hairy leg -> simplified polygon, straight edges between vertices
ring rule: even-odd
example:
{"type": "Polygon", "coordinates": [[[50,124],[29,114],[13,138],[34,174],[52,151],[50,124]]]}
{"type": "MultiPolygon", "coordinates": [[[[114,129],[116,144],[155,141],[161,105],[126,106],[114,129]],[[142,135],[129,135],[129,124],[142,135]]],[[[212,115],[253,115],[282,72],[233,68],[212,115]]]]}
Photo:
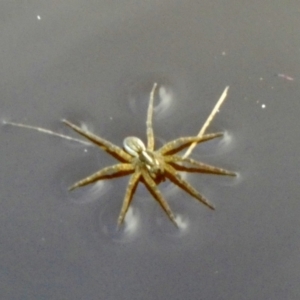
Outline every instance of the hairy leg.
{"type": "MultiPolygon", "coordinates": [[[[206,130],[214,118],[216,114],[219,110],[221,106],[225,100],[227,96],[227,91],[228,93],[229,86],[227,86],[224,90],[222,94],[214,107],[212,111],[208,117],[206,121],[200,130],[197,136],[199,137],[203,136],[206,130]]],[[[186,158],[190,155],[195,147],[196,147],[197,143],[194,142],[194,143],[190,145],[183,157],[186,158]]]]}
{"type": "Polygon", "coordinates": [[[158,190],[157,185],[146,170],[142,170],[142,174],[145,182],[145,184],[149,191],[158,202],[166,213],[172,222],[178,227],[175,216],[171,210],[170,206],[169,205],[163,197],[160,191],[158,190]]]}
{"type": "Polygon", "coordinates": [[[219,137],[223,136],[223,133],[214,133],[210,134],[207,134],[200,137],[195,136],[191,137],[182,137],[169,142],[162,146],[157,152],[161,154],[162,155],[169,155],[174,154],[182,150],[187,147],[193,143],[198,143],[196,144],[203,142],[219,137]]]}
{"type": "Polygon", "coordinates": [[[78,187],[81,187],[95,182],[102,179],[113,178],[114,178],[127,175],[133,172],[135,167],[131,164],[121,163],[120,164],[116,164],[111,166],[106,167],[95,173],[77,182],[70,187],[69,190],[72,190],[78,187]]]}
{"type": "Polygon", "coordinates": [[[114,157],[123,162],[128,162],[130,161],[132,157],[123,150],[123,149],[116,145],[92,133],[79,127],[72,123],[64,119],[63,122],[64,123],[70,127],[75,131],[89,140],[93,143],[99,146],[114,157]]]}
{"type": "Polygon", "coordinates": [[[136,170],[135,173],[131,175],[125,194],[123,202],[120,213],[118,219],[117,223],[118,227],[123,223],[124,219],[129,207],[134,193],[139,181],[141,174],[140,170],[136,170]]]}
{"type": "Polygon", "coordinates": [[[153,114],[153,109],[154,95],[157,85],[157,83],[154,83],[153,87],[150,94],[149,104],[147,114],[146,126],[147,132],[147,150],[153,151],[154,149],[154,135],[152,122],[153,114]]]}
{"type": "Polygon", "coordinates": [[[48,129],[40,127],[28,125],[20,123],[11,122],[7,121],[3,121],[4,126],[5,125],[9,125],[22,128],[33,130],[50,135],[62,138],[68,140],[77,142],[85,145],[88,146],[95,145],[89,142],[74,138],[48,129]]]}
{"type": "Polygon", "coordinates": [[[166,176],[175,184],[177,185],[188,193],[192,196],[197,199],[201,202],[208,207],[213,210],[215,209],[213,205],[203,196],[194,188],[186,181],[179,176],[178,175],[175,169],[170,165],[166,163],[164,166],[166,172],[166,176]]]}
{"type": "Polygon", "coordinates": [[[177,170],[181,171],[192,172],[207,173],[221,175],[236,176],[236,173],[220,168],[200,162],[190,158],[182,158],[181,156],[175,155],[169,155],[171,156],[166,156],[164,157],[164,161],[168,163],[172,163],[173,167],[177,170]],[[190,165],[184,165],[179,163],[187,163],[190,165]]]}

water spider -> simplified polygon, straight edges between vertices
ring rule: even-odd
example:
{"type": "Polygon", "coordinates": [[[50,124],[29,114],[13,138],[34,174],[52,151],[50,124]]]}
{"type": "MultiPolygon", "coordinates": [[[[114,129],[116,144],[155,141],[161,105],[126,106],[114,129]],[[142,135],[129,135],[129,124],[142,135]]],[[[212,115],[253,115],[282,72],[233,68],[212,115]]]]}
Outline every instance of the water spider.
{"type": "MultiPolygon", "coordinates": [[[[158,188],[159,183],[167,179],[179,187],[198,200],[210,209],[214,209],[213,205],[193,187],[179,175],[178,171],[206,173],[224,175],[235,176],[235,173],[227,170],[209,165],[195,160],[188,157],[195,145],[220,137],[224,134],[222,133],[203,134],[226,97],[228,86],[224,91],[220,99],[212,112],[197,136],[180,137],[172,141],[168,142],[158,149],[155,149],[155,141],[152,123],[154,95],[157,87],[155,83],[150,94],[149,101],[146,124],[147,144],[145,145],[138,137],[125,137],[122,148],[64,119],[63,123],[70,127],[76,132],[111,155],[119,161],[119,163],[106,167],[72,185],[69,190],[84,186],[105,179],[109,179],[127,175],[130,175],[123,202],[117,222],[118,226],[122,225],[136,189],[139,182],[142,182],[157,201],[173,223],[177,226],[176,218],[171,209],[158,188]],[[182,150],[189,147],[188,151],[182,157],[177,153],[182,150]]],[[[6,124],[33,129],[64,138],[78,141],[84,143],[84,141],[75,139],[43,128],[10,122],[5,122],[6,124]]]]}

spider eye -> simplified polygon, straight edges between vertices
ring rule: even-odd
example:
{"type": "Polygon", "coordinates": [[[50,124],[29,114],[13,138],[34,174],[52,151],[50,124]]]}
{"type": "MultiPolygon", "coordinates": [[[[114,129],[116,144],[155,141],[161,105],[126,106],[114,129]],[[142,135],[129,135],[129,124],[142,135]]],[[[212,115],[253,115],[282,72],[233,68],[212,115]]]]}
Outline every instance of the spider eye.
{"type": "Polygon", "coordinates": [[[130,154],[135,157],[138,157],[141,152],[146,150],[146,148],[144,144],[139,138],[135,137],[126,137],[123,142],[124,149],[130,154]]]}

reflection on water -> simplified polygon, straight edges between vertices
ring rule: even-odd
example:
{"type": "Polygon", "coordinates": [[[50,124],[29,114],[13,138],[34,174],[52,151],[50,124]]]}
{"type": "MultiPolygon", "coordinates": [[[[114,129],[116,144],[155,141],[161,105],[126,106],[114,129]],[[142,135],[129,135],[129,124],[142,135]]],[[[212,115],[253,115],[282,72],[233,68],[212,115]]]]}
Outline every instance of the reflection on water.
{"type": "Polygon", "coordinates": [[[178,226],[178,228],[172,223],[170,221],[167,217],[166,215],[161,215],[155,219],[158,231],[164,231],[164,232],[167,236],[178,237],[182,236],[187,233],[189,228],[190,224],[188,217],[185,213],[185,215],[177,213],[178,214],[175,213],[176,218],[176,222],[178,226]]]}
{"type": "Polygon", "coordinates": [[[81,187],[68,192],[68,197],[72,202],[80,204],[84,204],[93,202],[99,200],[101,200],[101,197],[108,192],[111,188],[111,184],[107,181],[97,181],[96,183],[89,185],[85,187],[81,187]]]}
{"type": "MultiPolygon", "coordinates": [[[[155,118],[161,118],[167,115],[167,111],[171,106],[174,98],[174,94],[171,88],[167,86],[161,85],[159,83],[158,92],[155,96],[154,105],[154,112],[155,118]]],[[[134,115],[144,115],[146,119],[147,108],[149,97],[149,91],[152,89],[147,87],[141,90],[134,94],[131,94],[128,96],[129,106],[134,115]]],[[[153,81],[151,84],[153,85],[153,81]]]]}

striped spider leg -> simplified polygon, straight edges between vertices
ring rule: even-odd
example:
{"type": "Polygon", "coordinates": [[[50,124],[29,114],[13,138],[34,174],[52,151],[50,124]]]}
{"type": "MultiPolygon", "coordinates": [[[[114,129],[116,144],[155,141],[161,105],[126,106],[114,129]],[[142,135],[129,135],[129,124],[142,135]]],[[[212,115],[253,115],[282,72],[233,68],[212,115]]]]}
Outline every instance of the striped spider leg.
{"type": "MultiPolygon", "coordinates": [[[[188,157],[195,145],[224,135],[222,133],[204,134],[205,129],[207,128],[215,113],[214,110],[197,136],[183,137],[179,138],[167,143],[157,150],[155,150],[155,141],[152,123],[154,95],[157,85],[155,82],[150,94],[146,123],[147,147],[139,138],[130,136],[124,139],[122,148],[74,124],[67,120],[63,120],[63,123],[88,140],[90,143],[57,133],[50,130],[18,123],[8,122],[3,122],[11,125],[35,130],[85,144],[93,144],[101,148],[119,161],[119,163],[105,167],[93,174],[73,184],[69,189],[70,190],[90,184],[100,180],[114,178],[131,174],[126,190],[117,223],[119,227],[123,222],[138,184],[141,181],[160,205],[172,222],[177,226],[176,218],[168,204],[157,187],[159,183],[168,179],[212,210],[214,206],[194,188],[178,174],[178,171],[216,174],[223,175],[236,176],[235,173],[199,162],[188,157]],[[177,155],[178,152],[188,147],[189,148],[184,156],[177,155]]],[[[223,94],[227,91],[227,87],[223,94]]]]}

